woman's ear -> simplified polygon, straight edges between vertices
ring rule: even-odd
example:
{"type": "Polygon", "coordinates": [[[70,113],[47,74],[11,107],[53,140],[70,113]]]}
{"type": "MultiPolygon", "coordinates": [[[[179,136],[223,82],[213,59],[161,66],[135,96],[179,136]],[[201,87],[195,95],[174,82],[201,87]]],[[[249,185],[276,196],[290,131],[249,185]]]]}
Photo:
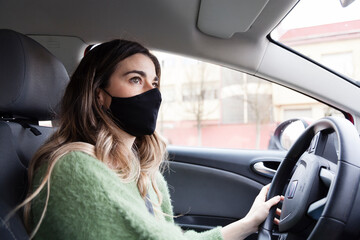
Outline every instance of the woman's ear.
{"type": "Polygon", "coordinates": [[[100,104],[101,105],[103,106],[105,103],[105,96],[103,90],[102,92],[100,88],[97,88],[96,91],[96,97],[100,104]]]}
{"type": "Polygon", "coordinates": [[[98,103],[102,106],[106,108],[104,109],[108,109],[110,106],[112,99],[103,89],[99,88],[97,88],[96,91],[96,96],[98,103]]]}

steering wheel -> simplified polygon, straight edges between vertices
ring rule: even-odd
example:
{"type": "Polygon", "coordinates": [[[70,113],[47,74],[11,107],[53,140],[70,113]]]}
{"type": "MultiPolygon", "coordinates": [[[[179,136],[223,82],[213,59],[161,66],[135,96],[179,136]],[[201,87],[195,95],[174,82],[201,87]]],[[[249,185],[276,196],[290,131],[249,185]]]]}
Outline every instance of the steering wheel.
{"type": "MultiPolygon", "coordinates": [[[[359,135],[354,125],[344,118],[328,117],[319,120],[308,127],[293,145],[280,165],[272,181],[268,194],[267,199],[277,195],[284,195],[285,198],[282,205],[282,212],[280,217],[279,232],[284,234],[281,239],[309,239],[313,240],[346,239],[358,239],[360,232],[358,225],[360,218],[360,203],[360,190],[359,186],[360,180],[360,142],[359,135]],[[324,157],[326,142],[329,137],[333,137],[339,146],[336,150],[337,164],[330,161],[324,157]]],[[[271,240],[273,233],[273,223],[276,207],[272,207],[267,218],[259,228],[258,240],[271,240]]]]}

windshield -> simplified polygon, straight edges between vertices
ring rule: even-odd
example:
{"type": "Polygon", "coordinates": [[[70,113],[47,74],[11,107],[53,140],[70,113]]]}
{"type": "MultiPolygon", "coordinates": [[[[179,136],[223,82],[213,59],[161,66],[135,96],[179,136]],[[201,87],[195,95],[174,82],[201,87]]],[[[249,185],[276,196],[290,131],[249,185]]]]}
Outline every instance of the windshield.
{"type": "Polygon", "coordinates": [[[356,1],[346,7],[342,7],[339,0],[301,0],[270,35],[273,39],[285,45],[323,65],[355,81],[360,82],[360,0],[356,1]]]}

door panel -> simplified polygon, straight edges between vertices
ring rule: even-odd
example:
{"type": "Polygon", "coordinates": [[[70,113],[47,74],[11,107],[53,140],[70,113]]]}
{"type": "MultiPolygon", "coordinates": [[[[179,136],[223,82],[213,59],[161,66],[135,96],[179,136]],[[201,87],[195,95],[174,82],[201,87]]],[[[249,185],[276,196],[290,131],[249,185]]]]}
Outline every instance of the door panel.
{"type": "Polygon", "coordinates": [[[216,226],[224,226],[232,222],[245,216],[250,208],[253,201],[263,185],[271,182],[271,177],[257,173],[253,167],[254,163],[260,162],[264,162],[267,167],[276,167],[285,155],[285,152],[279,151],[263,151],[241,150],[216,149],[181,147],[172,147],[168,147],[170,163],[170,170],[165,172],[164,175],[169,185],[170,192],[174,207],[174,215],[182,215],[174,220],[185,229],[203,230],[212,228],[216,226]]]}
{"type": "Polygon", "coordinates": [[[171,165],[172,170],[168,177],[172,199],[176,202],[174,209],[176,213],[188,213],[199,215],[204,215],[224,217],[229,217],[235,219],[246,214],[246,209],[250,207],[254,199],[262,185],[255,181],[237,174],[226,171],[213,168],[184,163],[173,162],[171,165]],[[228,206],[235,206],[240,205],[241,207],[233,209],[228,206]],[[198,201],[199,198],[205,201],[198,201]]]}

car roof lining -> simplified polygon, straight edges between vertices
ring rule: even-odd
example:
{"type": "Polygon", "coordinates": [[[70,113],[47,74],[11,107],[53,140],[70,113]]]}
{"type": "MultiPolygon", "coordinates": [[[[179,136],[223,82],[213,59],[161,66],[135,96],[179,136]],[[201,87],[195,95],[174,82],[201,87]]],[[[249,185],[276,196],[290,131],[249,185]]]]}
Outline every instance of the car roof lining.
{"type": "Polygon", "coordinates": [[[105,0],[101,2],[81,0],[75,1],[68,0],[56,1],[38,0],[34,3],[24,0],[8,1],[0,6],[0,28],[8,28],[26,34],[69,36],[75,36],[90,44],[107,41],[116,38],[123,38],[138,41],[151,48],[158,49],[209,60],[213,62],[219,62],[249,73],[254,73],[260,62],[268,41],[266,37],[281,19],[278,17],[285,13],[294,6],[298,0],[270,0],[246,32],[236,33],[230,39],[223,39],[207,35],[200,31],[197,25],[200,6],[200,0],[185,0],[179,1],[157,0],[148,1],[134,0],[130,1],[122,0],[105,0]]]}

